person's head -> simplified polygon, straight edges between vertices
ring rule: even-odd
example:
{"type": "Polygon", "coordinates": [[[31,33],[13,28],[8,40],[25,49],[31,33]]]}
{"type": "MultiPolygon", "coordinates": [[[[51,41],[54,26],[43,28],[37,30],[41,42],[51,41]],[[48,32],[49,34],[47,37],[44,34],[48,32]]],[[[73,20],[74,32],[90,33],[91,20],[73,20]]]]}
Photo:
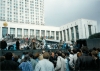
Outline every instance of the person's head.
{"type": "Polygon", "coordinates": [[[69,57],[69,52],[65,52],[65,56],[68,57],[69,57]]]}
{"type": "Polygon", "coordinates": [[[30,61],[30,59],[29,55],[25,55],[24,59],[25,63],[26,61],[30,61]]]}
{"type": "Polygon", "coordinates": [[[45,52],[43,49],[42,54],[45,52]]]}
{"type": "Polygon", "coordinates": [[[57,55],[60,56],[62,56],[62,52],[61,51],[57,51],[57,55]]]}
{"type": "Polygon", "coordinates": [[[35,38],[34,39],[33,37],[32,42],[35,42],[35,38]]]}
{"type": "Polygon", "coordinates": [[[16,55],[15,54],[13,61],[17,62],[18,60],[18,56],[16,55]]]}
{"type": "Polygon", "coordinates": [[[34,59],[37,59],[39,57],[39,53],[35,53],[34,55],[34,59]]]}
{"type": "Polygon", "coordinates": [[[63,52],[62,54],[62,58],[65,58],[65,54],[63,52]]]}
{"type": "Polygon", "coordinates": [[[48,52],[44,52],[43,57],[45,59],[49,59],[50,56],[48,52]]]}
{"type": "Polygon", "coordinates": [[[74,55],[75,54],[77,53],[77,49],[74,48],[73,51],[74,55]]]}
{"type": "Polygon", "coordinates": [[[5,56],[0,56],[0,62],[4,61],[5,60],[5,56]]]}
{"type": "Polygon", "coordinates": [[[33,54],[31,53],[29,53],[29,57],[33,58],[33,54]]]}
{"type": "Polygon", "coordinates": [[[51,56],[54,57],[55,56],[54,52],[51,52],[51,56]]]}
{"type": "Polygon", "coordinates": [[[84,46],[81,48],[82,52],[83,53],[88,54],[89,50],[88,52],[88,47],[84,46]]]}
{"type": "Polygon", "coordinates": [[[96,49],[97,48],[93,47],[93,50],[96,51],[96,49]]]}
{"type": "Polygon", "coordinates": [[[91,53],[93,57],[97,57],[97,53],[94,49],[91,53]]]}
{"type": "Polygon", "coordinates": [[[7,52],[5,55],[5,59],[8,60],[12,60],[12,56],[13,56],[11,52],[7,52]]]}

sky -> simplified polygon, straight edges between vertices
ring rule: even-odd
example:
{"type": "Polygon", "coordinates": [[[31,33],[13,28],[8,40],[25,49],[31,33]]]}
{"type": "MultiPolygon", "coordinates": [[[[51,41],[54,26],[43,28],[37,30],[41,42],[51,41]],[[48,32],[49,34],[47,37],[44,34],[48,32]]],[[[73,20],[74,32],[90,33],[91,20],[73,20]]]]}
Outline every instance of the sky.
{"type": "MultiPolygon", "coordinates": [[[[98,29],[100,26],[100,0],[44,0],[44,11],[45,19],[44,17],[45,21],[45,25],[50,26],[55,26],[59,27],[60,26],[71,22],[81,18],[93,20],[96,20],[98,24],[98,29]]],[[[100,29],[97,30],[100,31],[100,29]]]]}

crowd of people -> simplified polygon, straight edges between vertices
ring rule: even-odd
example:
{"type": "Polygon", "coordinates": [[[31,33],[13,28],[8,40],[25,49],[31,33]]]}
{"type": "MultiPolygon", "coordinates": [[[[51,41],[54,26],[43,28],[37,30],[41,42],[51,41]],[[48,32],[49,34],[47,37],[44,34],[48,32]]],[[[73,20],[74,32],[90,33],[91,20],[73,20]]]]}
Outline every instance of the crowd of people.
{"type": "Polygon", "coordinates": [[[3,50],[22,50],[35,49],[68,49],[70,46],[72,50],[74,45],[70,44],[67,43],[63,41],[61,44],[61,42],[55,43],[51,42],[53,43],[48,43],[44,40],[41,41],[41,42],[35,39],[36,38],[31,39],[29,38],[23,39],[25,38],[21,39],[16,39],[12,42],[10,42],[11,44],[7,44],[9,43],[9,41],[6,41],[3,37],[0,42],[0,49],[3,50]]]}
{"type": "Polygon", "coordinates": [[[51,51],[47,51],[43,50],[42,52],[37,52],[33,53],[29,52],[23,52],[23,54],[21,56],[13,53],[12,52],[8,52],[5,54],[1,56],[0,57],[0,70],[3,71],[3,70],[6,71],[14,71],[12,70],[16,71],[14,70],[23,71],[100,71],[100,49],[98,48],[88,49],[88,47],[84,46],[82,46],[81,49],[72,48],[74,49],[72,51],[70,47],[68,50],[61,50],[51,51]]]}

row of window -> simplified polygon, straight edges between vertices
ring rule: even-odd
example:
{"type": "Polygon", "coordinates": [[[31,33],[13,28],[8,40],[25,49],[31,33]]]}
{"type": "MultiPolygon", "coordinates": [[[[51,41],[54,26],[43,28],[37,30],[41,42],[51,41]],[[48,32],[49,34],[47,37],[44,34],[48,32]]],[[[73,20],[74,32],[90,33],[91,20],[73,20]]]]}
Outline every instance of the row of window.
{"type": "MultiPolygon", "coordinates": [[[[54,38],[55,35],[54,34],[50,36],[48,33],[48,31],[46,35],[45,34],[45,30],[41,30],[41,36],[45,36],[49,38],[50,37],[54,38]],[[44,34],[43,35],[43,33],[44,33],[44,34]]],[[[5,37],[8,33],[8,28],[4,27],[2,29],[2,37],[5,37]]],[[[17,36],[22,36],[22,29],[21,28],[17,28],[17,36]]],[[[10,34],[13,34],[15,37],[15,28],[10,28],[10,34]]],[[[35,35],[34,32],[34,30],[32,29],[30,29],[30,36],[31,36],[35,35]]],[[[28,29],[24,29],[23,32],[24,30],[24,35],[26,36],[27,35],[28,37],[28,29]]],[[[36,30],[36,35],[38,37],[40,33],[40,31],[38,30],[36,30]]],[[[59,38],[60,37],[56,35],[56,38],[59,38]]],[[[52,32],[52,31],[51,30],[51,32],[52,32]]],[[[57,31],[56,32],[57,34],[57,31]]],[[[59,32],[58,31],[58,33],[59,33],[59,32]]],[[[59,39],[57,39],[57,40],[58,40],[59,39]]]]}

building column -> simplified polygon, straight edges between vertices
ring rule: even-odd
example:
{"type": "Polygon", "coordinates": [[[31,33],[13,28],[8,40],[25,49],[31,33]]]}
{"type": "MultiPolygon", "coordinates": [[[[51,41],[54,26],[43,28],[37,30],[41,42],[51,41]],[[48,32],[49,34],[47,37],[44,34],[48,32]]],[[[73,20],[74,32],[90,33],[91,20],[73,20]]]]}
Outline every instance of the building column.
{"type": "Polygon", "coordinates": [[[50,32],[50,36],[49,34],[50,38],[52,36],[51,33],[51,29],[50,32]]]}
{"type": "Polygon", "coordinates": [[[40,31],[40,39],[41,37],[41,29],[40,31]]]}
{"type": "Polygon", "coordinates": [[[24,33],[24,29],[22,27],[22,38],[25,37],[24,33]]]}
{"type": "Polygon", "coordinates": [[[30,29],[28,29],[28,38],[30,38],[30,29]]]}
{"type": "Polygon", "coordinates": [[[2,38],[2,27],[0,27],[0,33],[1,31],[0,38],[2,38]]]}
{"type": "Polygon", "coordinates": [[[61,40],[60,35],[60,30],[59,33],[59,40],[61,40]]]}
{"type": "Polygon", "coordinates": [[[62,41],[64,41],[63,29],[62,32],[62,41]]]}
{"type": "Polygon", "coordinates": [[[66,38],[66,42],[68,42],[68,39],[67,30],[65,30],[66,38]]]}
{"type": "Polygon", "coordinates": [[[69,27],[69,41],[71,41],[72,40],[71,29],[69,27]]]}
{"type": "Polygon", "coordinates": [[[17,31],[17,28],[15,28],[15,38],[17,38],[17,33],[18,35],[17,31]]]}
{"type": "Polygon", "coordinates": [[[54,39],[57,40],[56,38],[57,36],[56,35],[56,31],[54,31],[54,39]]]}
{"type": "Polygon", "coordinates": [[[8,27],[8,34],[10,34],[10,27],[8,27]]]}
{"type": "Polygon", "coordinates": [[[45,31],[45,38],[44,36],[45,40],[47,35],[46,34],[46,29],[45,31]]]}
{"type": "Polygon", "coordinates": [[[74,40],[76,43],[77,38],[76,40],[76,32],[75,27],[73,27],[74,31],[74,40]]]}
{"type": "Polygon", "coordinates": [[[36,29],[34,29],[34,38],[36,38],[36,29]]]}

